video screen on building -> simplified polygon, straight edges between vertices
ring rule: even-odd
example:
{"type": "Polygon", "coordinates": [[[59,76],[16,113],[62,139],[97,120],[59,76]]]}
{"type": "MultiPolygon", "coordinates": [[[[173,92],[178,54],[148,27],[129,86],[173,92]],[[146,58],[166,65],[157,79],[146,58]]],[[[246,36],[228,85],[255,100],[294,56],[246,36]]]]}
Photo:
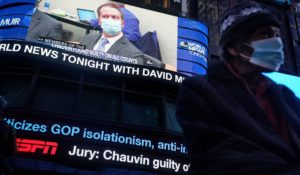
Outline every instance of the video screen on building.
{"type": "Polygon", "coordinates": [[[50,46],[54,49],[59,49],[76,54],[76,61],[73,54],[49,54],[72,63],[75,62],[79,65],[87,64],[84,58],[94,58],[106,61],[154,67],[182,73],[188,75],[205,74],[207,67],[208,45],[208,29],[206,25],[199,21],[170,15],[113,1],[101,0],[23,0],[5,0],[0,2],[1,14],[0,21],[0,40],[19,40],[34,43],[38,43],[50,46]],[[109,6],[99,7],[108,3],[115,3],[114,7],[109,6]]]}
{"type": "Polygon", "coordinates": [[[282,73],[274,72],[272,73],[267,73],[263,74],[265,75],[274,81],[279,84],[284,85],[290,89],[290,90],[294,92],[297,97],[300,98],[300,85],[299,87],[300,81],[300,77],[295,76],[282,73]]]}
{"type": "MultiPolygon", "coordinates": [[[[152,174],[187,174],[191,165],[187,158],[188,150],[180,134],[171,129],[176,127],[175,118],[175,101],[178,85],[184,78],[181,72],[190,75],[205,73],[208,41],[207,36],[207,27],[201,22],[185,18],[181,18],[125,4],[118,4],[118,11],[111,8],[105,9],[104,22],[99,20],[99,7],[108,1],[105,0],[0,0],[0,33],[1,75],[0,95],[5,97],[8,103],[3,120],[17,131],[17,158],[28,160],[51,162],[70,167],[90,171],[106,167],[146,171],[152,174]],[[117,37],[109,39],[101,49],[103,31],[106,26],[106,32],[117,37]],[[123,13],[124,23],[121,21],[122,35],[114,35],[120,33],[120,23],[112,20],[118,19],[119,10],[123,13]],[[169,90],[163,103],[161,93],[164,89],[169,90]],[[147,79],[163,80],[161,84],[147,79]],[[32,85],[33,77],[37,77],[32,85]],[[166,117],[167,121],[160,121],[166,117]]],[[[13,163],[22,167],[22,163],[13,163]]]]}

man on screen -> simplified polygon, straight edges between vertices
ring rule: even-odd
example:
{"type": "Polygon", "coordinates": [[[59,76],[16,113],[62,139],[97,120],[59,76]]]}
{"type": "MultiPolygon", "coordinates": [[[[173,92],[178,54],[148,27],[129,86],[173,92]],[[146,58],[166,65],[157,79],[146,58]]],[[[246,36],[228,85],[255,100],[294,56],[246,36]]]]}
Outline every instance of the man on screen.
{"type": "Polygon", "coordinates": [[[102,29],[102,33],[96,33],[90,34],[86,36],[82,39],[81,44],[86,46],[88,50],[89,49],[96,50],[109,53],[111,54],[123,56],[136,59],[138,63],[136,64],[144,65],[144,54],[131,43],[122,32],[122,28],[124,27],[124,18],[122,13],[119,8],[118,4],[111,2],[102,5],[97,9],[98,17],[98,21],[102,29]]]}
{"type": "Polygon", "coordinates": [[[36,3],[36,7],[33,14],[30,26],[29,27],[28,32],[26,37],[26,41],[37,41],[39,37],[43,37],[51,39],[60,40],[62,40],[63,30],[62,24],[55,19],[45,14],[38,10],[38,6],[41,1],[42,0],[37,0],[36,3]]]}

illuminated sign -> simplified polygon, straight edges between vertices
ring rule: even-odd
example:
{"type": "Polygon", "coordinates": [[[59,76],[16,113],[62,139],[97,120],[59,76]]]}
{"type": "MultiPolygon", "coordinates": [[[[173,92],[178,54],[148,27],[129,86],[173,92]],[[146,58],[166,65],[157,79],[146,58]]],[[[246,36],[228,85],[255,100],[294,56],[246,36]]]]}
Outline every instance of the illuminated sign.
{"type": "Polygon", "coordinates": [[[178,40],[177,61],[177,65],[178,71],[188,76],[193,75],[201,75],[206,74],[207,67],[208,49],[208,28],[206,25],[199,21],[178,17],[178,40]]]}
{"type": "MultiPolygon", "coordinates": [[[[181,49],[182,48],[188,50],[192,52],[192,54],[195,53],[199,54],[198,55],[198,56],[203,55],[203,56],[207,56],[207,51],[206,47],[202,46],[201,45],[196,43],[197,42],[187,41],[181,41],[179,44],[181,49]]],[[[206,60],[205,60],[206,62],[208,61],[206,60]]]]}
{"type": "Polygon", "coordinates": [[[68,155],[73,156],[83,157],[88,159],[89,160],[93,160],[94,158],[98,159],[99,157],[99,151],[97,151],[86,149],[78,148],[75,144],[73,148],[73,149],[69,151],[68,150],[68,155]]]}
{"type": "MultiPolygon", "coordinates": [[[[35,4],[37,0],[13,0],[10,2],[4,1],[0,1],[1,12],[0,13],[0,40],[25,40],[29,42],[36,42],[68,51],[72,53],[82,54],[88,56],[99,59],[99,58],[111,61],[148,66],[168,69],[166,70],[176,71],[177,65],[177,37],[178,17],[125,4],[120,9],[123,14],[125,23],[122,31],[125,37],[114,43],[111,48],[118,48],[116,49],[107,49],[107,53],[94,50],[96,44],[101,36],[101,28],[96,15],[83,24],[79,19],[80,14],[76,9],[86,9],[93,14],[97,11],[98,7],[107,2],[106,0],[92,0],[93,7],[81,0],[51,1],[51,6],[45,8],[44,1],[35,8],[35,4]],[[62,34],[60,25],[66,23],[71,26],[67,32],[62,34]],[[118,46],[126,40],[127,44],[121,47],[118,46]],[[78,32],[80,31],[71,29],[81,28],[84,32],[78,32]],[[133,46],[142,52],[134,51],[133,46]],[[89,37],[92,32],[96,36],[89,37]],[[79,43],[82,47],[78,47],[75,43],[79,43]],[[122,48],[127,48],[127,45],[130,45],[127,50],[122,48]],[[88,41],[93,38],[96,41],[88,41]],[[89,46],[91,42],[95,46],[89,46]],[[68,4],[75,4],[75,6],[71,6],[68,4]],[[86,37],[87,42],[80,42],[85,40],[86,37]],[[134,45],[129,44],[134,42],[134,45]]],[[[64,55],[66,60],[72,59],[73,54],[64,55]]],[[[73,59],[74,62],[84,62],[84,59],[73,59]]],[[[83,64],[90,64],[92,67],[95,63],[91,61],[83,64]]]]}
{"type": "Polygon", "coordinates": [[[81,123],[69,123],[62,122],[60,118],[51,117],[51,120],[48,120],[44,117],[36,117],[40,120],[29,118],[19,117],[13,114],[12,116],[3,118],[5,122],[16,129],[18,134],[17,145],[18,156],[34,158],[45,160],[46,159],[66,165],[79,167],[83,169],[93,169],[99,167],[99,164],[105,164],[109,165],[114,164],[118,166],[127,167],[127,166],[145,170],[161,172],[169,174],[184,174],[188,172],[190,165],[187,158],[188,152],[180,137],[168,134],[166,135],[156,131],[152,131],[148,134],[138,130],[133,131],[132,128],[122,128],[114,126],[112,130],[106,129],[108,127],[99,125],[95,126],[91,126],[81,123]],[[40,119],[44,119],[42,122],[40,119]]]}
{"type": "Polygon", "coordinates": [[[0,3],[1,12],[0,13],[0,39],[9,39],[24,40],[26,37],[27,33],[30,23],[33,10],[35,6],[35,2],[36,0],[2,0],[0,3]]]}
{"type": "Polygon", "coordinates": [[[63,50],[48,46],[34,43],[30,43],[19,41],[0,41],[0,53],[5,54],[9,54],[13,53],[13,56],[24,56],[28,59],[29,55],[31,60],[35,58],[38,60],[43,61],[53,62],[70,66],[73,66],[77,68],[87,69],[93,71],[95,70],[99,72],[106,73],[110,73],[111,75],[124,76],[138,77],[143,78],[148,78],[176,84],[182,83],[185,77],[184,75],[175,72],[169,71],[162,69],[128,64],[124,64],[110,61],[107,61],[83,55],[77,54],[63,50]]]}
{"type": "Polygon", "coordinates": [[[19,25],[21,19],[19,18],[6,18],[8,17],[0,19],[0,27],[8,26],[12,26],[19,25]]]}
{"type": "Polygon", "coordinates": [[[18,138],[16,139],[17,147],[17,151],[20,152],[26,152],[37,153],[39,149],[40,150],[42,151],[42,154],[46,154],[55,155],[57,150],[58,144],[57,142],[53,142],[47,141],[38,140],[24,139],[18,138]]]}
{"type": "MultiPolygon", "coordinates": [[[[121,154],[115,151],[109,150],[110,149],[103,151],[103,156],[105,160],[109,160],[122,162],[138,164],[149,166],[150,164],[150,160],[148,157],[144,157],[143,155],[136,156],[132,155],[121,154]]],[[[170,169],[176,172],[178,172],[180,169],[180,163],[177,162],[171,159],[159,160],[161,159],[155,159],[152,161],[152,165],[154,169],[159,169],[161,168],[170,169]]]]}

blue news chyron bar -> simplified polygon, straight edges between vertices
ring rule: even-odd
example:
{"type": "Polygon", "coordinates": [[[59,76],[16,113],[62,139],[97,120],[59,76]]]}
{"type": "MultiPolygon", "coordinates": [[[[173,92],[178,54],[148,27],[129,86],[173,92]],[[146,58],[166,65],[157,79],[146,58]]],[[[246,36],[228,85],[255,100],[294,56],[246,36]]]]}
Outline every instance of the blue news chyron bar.
{"type": "Polygon", "coordinates": [[[0,0],[0,40],[25,40],[27,34],[28,28],[29,28],[36,0],[0,0]]]}
{"type": "Polygon", "coordinates": [[[208,27],[202,22],[182,17],[178,17],[178,37],[177,44],[178,42],[177,49],[177,71],[188,76],[197,75],[202,75],[206,74],[207,70],[208,46],[208,27]]]}

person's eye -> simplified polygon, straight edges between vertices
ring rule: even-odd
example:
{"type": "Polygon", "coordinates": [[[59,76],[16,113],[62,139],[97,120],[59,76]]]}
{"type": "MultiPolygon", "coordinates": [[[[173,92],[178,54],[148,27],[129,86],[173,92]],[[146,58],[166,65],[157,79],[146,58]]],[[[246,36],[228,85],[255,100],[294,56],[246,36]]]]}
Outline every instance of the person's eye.
{"type": "Polygon", "coordinates": [[[111,18],[115,19],[119,19],[119,17],[118,16],[114,16],[111,18]]]}
{"type": "Polygon", "coordinates": [[[261,33],[259,36],[259,38],[264,39],[270,38],[270,35],[267,33],[261,33]]]}

